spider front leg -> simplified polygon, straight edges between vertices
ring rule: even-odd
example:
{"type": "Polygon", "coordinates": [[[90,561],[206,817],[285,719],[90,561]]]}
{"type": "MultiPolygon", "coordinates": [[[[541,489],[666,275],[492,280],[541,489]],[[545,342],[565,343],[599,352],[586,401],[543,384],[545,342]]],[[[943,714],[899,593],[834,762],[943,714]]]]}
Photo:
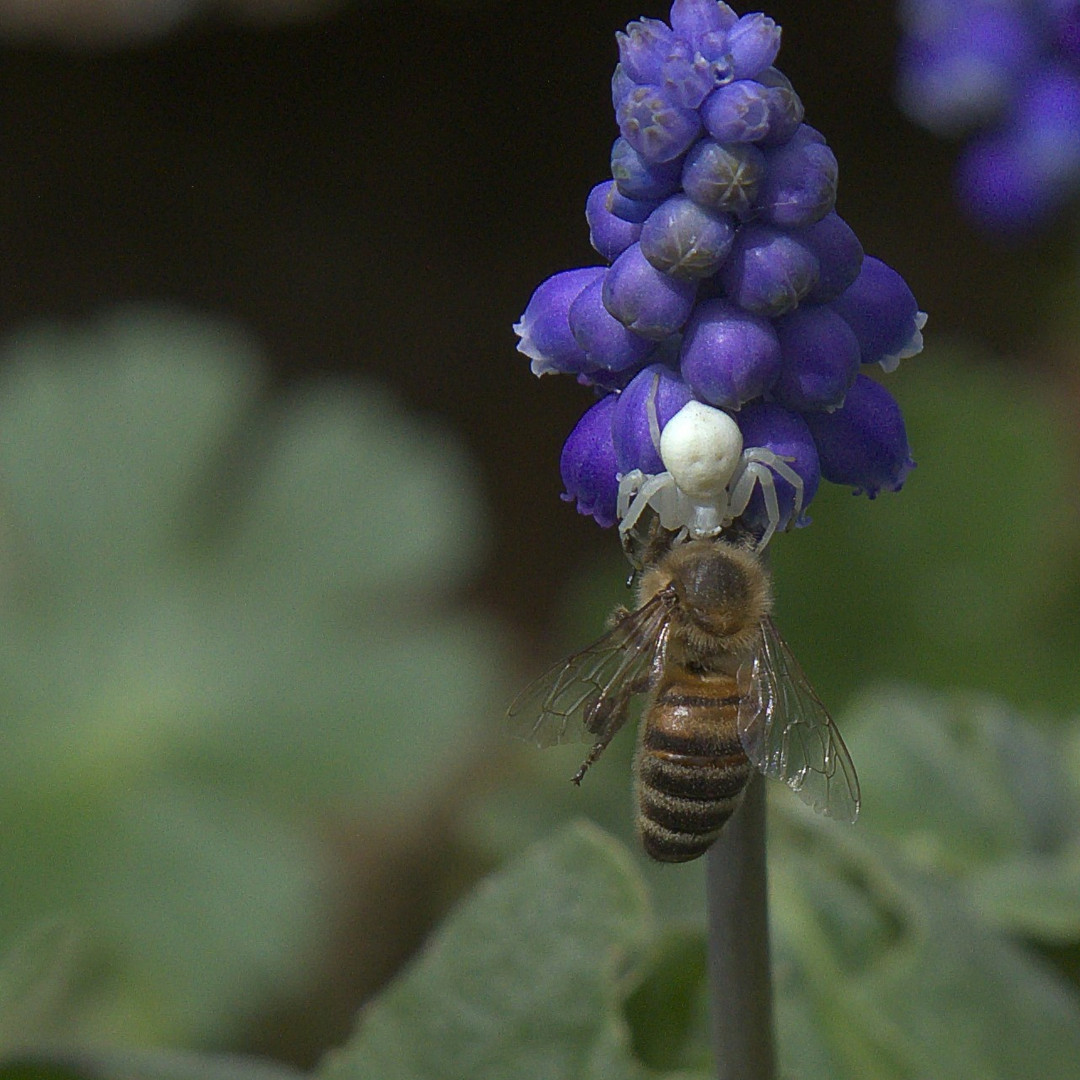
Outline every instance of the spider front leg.
{"type": "Polygon", "coordinates": [[[744,451],[730,490],[728,516],[733,522],[745,511],[753,494],[754,487],[760,485],[767,515],[768,523],[757,545],[758,550],[764,550],[773,535],[780,525],[781,516],[775,485],[774,472],[792,486],[794,495],[792,512],[789,521],[796,521],[801,513],[803,496],[803,481],[800,475],[786,463],[794,458],[785,458],[763,447],[754,447],[744,451]]]}

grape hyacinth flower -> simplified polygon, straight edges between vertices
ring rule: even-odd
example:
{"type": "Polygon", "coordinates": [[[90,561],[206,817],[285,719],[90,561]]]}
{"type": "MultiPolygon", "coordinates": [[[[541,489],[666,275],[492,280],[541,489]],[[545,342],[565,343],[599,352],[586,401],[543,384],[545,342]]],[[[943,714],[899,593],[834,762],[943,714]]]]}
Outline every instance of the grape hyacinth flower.
{"type": "Polygon", "coordinates": [[[1067,0],[901,0],[900,11],[903,34],[899,58],[898,99],[910,117],[937,135],[968,138],[957,166],[955,181],[959,202],[977,224],[1002,236],[1020,236],[1046,223],[1080,188],[1080,2],[1067,0]]]}
{"type": "Polygon", "coordinates": [[[902,277],[878,259],[866,256],[856,234],[836,211],[838,164],[823,135],[805,122],[803,105],[788,79],[775,66],[781,29],[763,13],[740,16],[717,0],[674,0],[669,22],[641,18],[617,36],[619,59],[612,81],[612,99],[619,131],[611,152],[611,174],[588,195],[585,212],[592,245],[604,263],[556,273],[537,288],[515,330],[534,374],[569,373],[598,396],[566,440],[560,463],[566,498],[604,527],[617,523],[624,539],[654,514],[662,527],[682,536],[713,537],[730,528],[749,533],[762,549],[776,531],[807,524],[806,510],[823,478],[872,496],[900,488],[912,465],[900,409],[885,387],[864,373],[874,364],[887,372],[921,349],[924,317],[902,277]]]}

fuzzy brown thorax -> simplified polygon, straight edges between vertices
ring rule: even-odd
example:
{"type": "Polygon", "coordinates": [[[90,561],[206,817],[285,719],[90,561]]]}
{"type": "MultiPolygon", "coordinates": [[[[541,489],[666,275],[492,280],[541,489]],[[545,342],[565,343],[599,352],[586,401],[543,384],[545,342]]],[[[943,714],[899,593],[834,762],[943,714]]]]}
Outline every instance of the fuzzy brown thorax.
{"type": "Polygon", "coordinates": [[[671,631],[675,643],[681,644],[690,657],[707,657],[717,653],[744,654],[754,648],[761,620],[771,610],[771,591],[769,577],[758,556],[750,550],[718,540],[694,540],[679,545],[668,552],[643,574],[640,584],[640,602],[645,602],[660,592],[670,588],[674,598],[671,631]]]}

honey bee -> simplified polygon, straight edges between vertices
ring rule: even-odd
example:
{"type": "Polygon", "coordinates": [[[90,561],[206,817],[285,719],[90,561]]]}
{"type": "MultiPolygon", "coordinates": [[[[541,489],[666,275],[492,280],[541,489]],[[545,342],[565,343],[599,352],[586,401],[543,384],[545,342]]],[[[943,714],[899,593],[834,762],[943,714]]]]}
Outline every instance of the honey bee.
{"type": "Polygon", "coordinates": [[[648,694],[639,732],[635,769],[638,831],[646,853],[661,862],[683,862],[699,857],[710,847],[737,806],[754,770],[785,782],[817,810],[844,821],[855,821],[861,803],[857,775],[839,732],[773,623],[771,578],[753,544],[701,538],[663,547],[646,555],[638,578],[638,607],[615,610],[612,629],[597,642],[547,671],[519,695],[507,713],[519,734],[543,746],[581,739],[593,743],[572,781],[577,784],[626,722],[631,697],[648,694]]]}

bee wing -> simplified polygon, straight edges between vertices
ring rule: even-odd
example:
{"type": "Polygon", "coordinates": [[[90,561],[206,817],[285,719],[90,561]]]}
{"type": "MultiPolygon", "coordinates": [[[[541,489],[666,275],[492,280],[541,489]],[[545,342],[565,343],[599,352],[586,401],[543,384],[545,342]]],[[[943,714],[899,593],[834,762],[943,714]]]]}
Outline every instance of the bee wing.
{"type": "Polygon", "coordinates": [[[810,807],[840,820],[853,822],[858,814],[861,800],[858,779],[848,751],[837,728],[769,616],[762,620],[760,646],[753,660],[740,675],[744,683],[744,696],[739,712],[739,734],[748,757],[763,774],[786,782],[810,807]]]}
{"type": "Polygon", "coordinates": [[[628,697],[647,688],[649,674],[665,644],[669,610],[666,596],[658,594],[640,608],[624,616],[614,628],[592,645],[557,664],[527,686],[509,707],[508,716],[516,733],[542,747],[572,741],[593,741],[602,731],[612,734],[625,722],[628,697]]]}

